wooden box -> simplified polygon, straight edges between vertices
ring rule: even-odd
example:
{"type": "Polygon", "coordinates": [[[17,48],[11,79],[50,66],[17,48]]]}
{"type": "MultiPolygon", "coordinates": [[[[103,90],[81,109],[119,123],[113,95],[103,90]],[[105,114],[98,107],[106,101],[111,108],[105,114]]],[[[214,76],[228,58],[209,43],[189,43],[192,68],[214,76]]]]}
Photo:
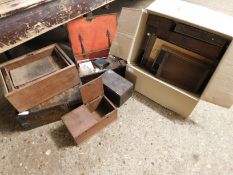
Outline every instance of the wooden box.
{"type": "Polygon", "coordinates": [[[79,79],[78,72],[75,65],[66,55],[60,48],[57,44],[51,45],[44,48],[8,62],[0,66],[0,81],[2,84],[4,90],[5,96],[10,103],[20,112],[30,109],[56,95],[62,92],[79,84],[79,79]]]}
{"type": "Polygon", "coordinates": [[[67,114],[62,117],[62,120],[73,137],[77,144],[79,144],[87,139],[99,131],[103,128],[108,125],[113,121],[117,119],[117,109],[109,99],[104,95],[104,91],[103,82],[101,77],[100,77],[80,87],[80,91],[84,105],[79,107],[67,114]]]}
{"type": "Polygon", "coordinates": [[[29,110],[23,112],[18,114],[16,117],[17,120],[23,129],[27,130],[31,129],[48,124],[61,120],[61,117],[75,108],[82,104],[82,100],[80,95],[79,86],[76,86],[72,88],[61,93],[61,94],[57,95],[34,107],[29,110]]]}
{"type": "Polygon", "coordinates": [[[118,22],[118,30],[114,41],[110,50],[110,54],[127,60],[126,78],[135,84],[135,90],[156,102],[169,109],[174,111],[184,117],[188,117],[192,112],[199,101],[203,100],[225,107],[230,108],[233,103],[233,45],[232,41],[233,33],[233,18],[207,8],[192,4],[188,2],[176,0],[172,1],[168,0],[156,0],[146,9],[141,10],[135,9],[123,8],[121,15],[118,22]],[[159,27],[153,32],[158,38],[163,39],[175,45],[186,49],[208,58],[214,62],[215,66],[206,84],[201,92],[197,94],[178,87],[160,79],[138,65],[138,60],[141,55],[141,50],[147,30],[148,18],[151,14],[160,18],[152,19],[153,24],[159,27]],[[165,23],[161,23],[160,17],[168,19],[165,23]],[[198,29],[187,32],[184,30],[190,30],[189,27],[198,29]],[[206,36],[206,32],[209,34],[204,40],[202,35],[206,36]],[[223,39],[223,42],[218,39],[219,38],[223,39]],[[174,21],[176,26],[172,25],[174,21]],[[197,33],[197,31],[205,31],[197,33]],[[209,40],[213,37],[213,41],[209,40]],[[183,25],[177,25],[181,23],[183,25]]]}
{"type": "Polygon", "coordinates": [[[133,84],[113,71],[111,70],[107,70],[102,76],[104,87],[104,92],[107,97],[118,107],[119,107],[131,97],[133,93],[133,84]]]}
{"type": "MultiPolygon", "coordinates": [[[[88,62],[93,65],[94,69],[92,71],[88,71],[86,72],[82,71],[80,65],[79,68],[79,73],[81,81],[85,84],[86,83],[98,77],[104,73],[104,72],[108,70],[112,70],[118,74],[122,76],[125,76],[126,65],[126,61],[123,60],[119,58],[114,57],[110,55],[106,58],[105,57],[106,61],[110,64],[108,66],[101,70],[102,69],[96,68],[96,67],[93,63],[93,61],[87,61],[86,63],[88,62]]],[[[98,57],[97,59],[94,60],[98,60],[98,57]]]]}

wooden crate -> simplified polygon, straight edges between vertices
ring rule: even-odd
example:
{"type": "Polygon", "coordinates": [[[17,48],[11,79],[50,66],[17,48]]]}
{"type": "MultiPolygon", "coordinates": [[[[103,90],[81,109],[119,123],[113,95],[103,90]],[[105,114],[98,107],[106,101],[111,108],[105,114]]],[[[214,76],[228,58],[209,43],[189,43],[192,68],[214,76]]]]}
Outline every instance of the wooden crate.
{"type": "Polygon", "coordinates": [[[79,84],[80,80],[79,79],[78,72],[75,65],[66,55],[60,48],[57,44],[51,45],[44,48],[8,62],[0,66],[0,75],[1,81],[3,85],[5,96],[10,103],[20,112],[30,109],[56,95],[62,92],[79,84]]]}
{"type": "Polygon", "coordinates": [[[108,125],[112,122],[117,119],[117,112],[116,108],[110,100],[104,95],[104,91],[103,82],[101,77],[100,77],[80,87],[80,90],[84,105],[75,109],[71,112],[63,116],[62,119],[67,128],[78,145],[108,125]]]}

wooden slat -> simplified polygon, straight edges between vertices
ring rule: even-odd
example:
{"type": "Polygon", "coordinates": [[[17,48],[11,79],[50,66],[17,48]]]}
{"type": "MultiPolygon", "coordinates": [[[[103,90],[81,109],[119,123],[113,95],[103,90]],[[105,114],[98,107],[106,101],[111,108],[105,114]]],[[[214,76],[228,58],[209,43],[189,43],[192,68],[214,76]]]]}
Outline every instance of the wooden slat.
{"type": "Polygon", "coordinates": [[[42,34],[61,25],[66,23],[71,20],[81,16],[102,6],[115,0],[74,0],[70,1],[58,0],[53,0],[53,1],[38,6],[22,12],[15,15],[9,16],[5,18],[0,19],[0,53],[1,53],[14,47],[25,42],[42,34]]]}

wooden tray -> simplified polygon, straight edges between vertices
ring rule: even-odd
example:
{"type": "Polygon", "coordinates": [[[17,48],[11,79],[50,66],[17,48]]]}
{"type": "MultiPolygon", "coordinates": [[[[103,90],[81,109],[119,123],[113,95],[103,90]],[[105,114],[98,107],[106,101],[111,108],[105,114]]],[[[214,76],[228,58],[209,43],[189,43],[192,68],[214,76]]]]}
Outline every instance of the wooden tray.
{"type": "Polygon", "coordinates": [[[13,60],[4,64],[0,66],[0,77],[4,88],[5,96],[14,107],[20,112],[30,109],[39,104],[62,92],[75,86],[80,82],[77,69],[75,65],[66,55],[60,48],[57,44],[46,47],[42,49],[13,60]]]}

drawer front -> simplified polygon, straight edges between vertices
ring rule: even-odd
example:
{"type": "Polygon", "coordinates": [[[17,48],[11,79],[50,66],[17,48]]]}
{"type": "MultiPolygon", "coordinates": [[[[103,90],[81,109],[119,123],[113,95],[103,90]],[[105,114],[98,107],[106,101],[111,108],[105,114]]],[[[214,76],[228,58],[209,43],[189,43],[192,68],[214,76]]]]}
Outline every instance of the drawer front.
{"type": "Polygon", "coordinates": [[[197,104],[199,100],[199,99],[189,94],[187,94],[183,91],[178,89],[173,86],[167,84],[147,73],[140,68],[136,66],[131,65],[127,65],[126,76],[127,79],[132,82],[135,83],[135,91],[136,91],[144,95],[159,104],[179,114],[184,117],[188,117],[191,113],[197,104]]]}

